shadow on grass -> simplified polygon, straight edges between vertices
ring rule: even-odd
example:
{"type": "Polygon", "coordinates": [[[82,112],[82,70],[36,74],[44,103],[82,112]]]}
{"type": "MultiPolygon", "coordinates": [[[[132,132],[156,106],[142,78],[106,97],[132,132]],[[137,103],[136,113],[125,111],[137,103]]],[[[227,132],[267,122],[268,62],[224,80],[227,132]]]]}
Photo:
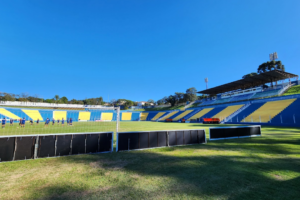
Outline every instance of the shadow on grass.
{"type": "MultiPolygon", "coordinates": [[[[268,149],[269,142],[249,140],[246,145],[242,144],[231,145],[218,141],[211,144],[185,146],[139,151],[122,152],[118,153],[72,156],[60,158],[60,162],[71,163],[80,163],[109,172],[113,172],[117,171],[125,174],[125,178],[116,178],[111,180],[106,188],[99,188],[99,190],[90,190],[83,186],[78,188],[72,184],[68,185],[60,185],[45,187],[38,191],[45,194],[45,198],[54,199],[65,199],[88,198],[103,199],[107,198],[114,199],[142,199],[173,198],[201,198],[206,199],[210,198],[233,199],[296,199],[300,197],[300,192],[299,188],[300,182],[300,159],[285,157],[284,155],[280,157],[280,154],[288,155],[293,154],[288,149],[284,149],[278,145],[268,149]],[[254,144],[265,144],[262,150],[269,154],[278,154],[273,157],[269,157],[255,156],[262,151],[260,145],[254,144]],[[251,153],[249,156],[247,144],[253,142],[250,146],[251,153]],[[148,183],[143,187],[138,186],[142,183],[148,183]],[[213,155],[206,156],[207,152],[213,155]],[[232,151],[237,151],[238,155],[232,151]]],[[[96,170],[92,174],[94,178],[103,178],[103,173],[96,170]]],[[[229,143],[234,140],[225,140],[229,143]]]]}

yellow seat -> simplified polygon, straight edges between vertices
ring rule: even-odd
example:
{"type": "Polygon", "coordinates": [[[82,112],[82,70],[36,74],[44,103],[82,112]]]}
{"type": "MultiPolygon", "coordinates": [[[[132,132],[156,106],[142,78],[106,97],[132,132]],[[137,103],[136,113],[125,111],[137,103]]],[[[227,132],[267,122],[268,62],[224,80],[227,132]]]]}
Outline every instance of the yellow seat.
{"type": "Polygon", "coordinates": [[[40,121],[43,121],[43,119],[39,111],[37,110],[26,110],[22,109],[22,111],[32,119],[32,120],[37,121],[38,118],[40,121]]]}
{"type": "Polygon", "coordinates": [[[212,117],[213,118],[219,118],[221,121],[229,116],[235,112],[239,109],[245,105],[243,104],[241,105],[239,105],[229,106],[224,109],[212,117]]]}
{"type": "Polygon", "coordinates": [[[113,113],[102,113],[101,116],[101,120],[106,121],[112,121],[113,117],[113,113]]]}
{"type": "Polygon", "coordinates": [[[267,102],[244,119],[240,122],[259,122],[266,123],[276,116],[291,104],[297,99],[287,99],[289,100],[284,100],[267,102]]]}
{"type": "Polygon", "coordinates": [[[90,117],[91,113],[89,112],[79,112],[79,117],[78,118],[80,121],[85,120],[83,121],[90,120],[90,117]]]}
{"type": "Polygon", "coordinates": [[[147,119],[147,117],[149,113],[141,113],[140,116],[140,121],[146,121],[147,119]]]}
{"type": "Polygon", "coordinates": [[[19,117],[16,115],[3,108],[0,108],[0,114],[12,119],[18,119],[22,117],[19,117]]]}
{"type": "Polygon", "coordinates": [[[124,113],[123,111],[122,115],[122,119],[120,120],[131,120],[132,118],[132,113],[131,112],[127,113],[124,113]]]}
{"type": "Polygon", "coordinates": [[[166,113],[167,112],[161,112],[157,113],[151,120],[154,121],[156,120],[166,113]]]}
{"type": "MultiPolygon", "coordinates": [[[[62,118],[66,119],[67,117],[67,112],[65,111],[53,111],[53,118],[56,120],[62,120],[62,118]]],[[[80,117],[79,119],[81,119],[80,117]]]]}
{"type": "Polygon", "coordinates": [[[182,118],[193,111],[194,110],[187,110],[185,111],[177,116],[177,117],[174,118],[173,121],[176,121],[182,118]]]}
{"type": "Polygon", "coordinates": [[[180,111],[174,111],[170,113],[160,119],[159,121],[163,121],[171,117],[180,111]]]}
{"type": "Polygon", "coordinates": [[[205,109],[204,109],[194,115],[187,120],[188,121],[192,120],[190,119],[195,119],[200,118],[209,112],[213,109],[215,108],[207,108],[205,109]]]}

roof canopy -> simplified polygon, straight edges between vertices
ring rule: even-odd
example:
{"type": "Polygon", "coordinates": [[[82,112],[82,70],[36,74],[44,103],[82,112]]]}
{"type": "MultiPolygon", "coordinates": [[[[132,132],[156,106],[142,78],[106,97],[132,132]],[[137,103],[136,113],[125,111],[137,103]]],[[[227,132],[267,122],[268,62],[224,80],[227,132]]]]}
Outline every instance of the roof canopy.
{"type": "Polygon", "coordinates": [[[213,95],[214,95],[240,89],[246,89],[248,88],[260,86],[264,84],[277,81],[282,80],[289,78],[298,78],[298,75],[278,70],[274,70],[270,71],[253,76],[242,79],[222,85],[216,87],[201,91],[197,92],[198,93],[213,95]]]}

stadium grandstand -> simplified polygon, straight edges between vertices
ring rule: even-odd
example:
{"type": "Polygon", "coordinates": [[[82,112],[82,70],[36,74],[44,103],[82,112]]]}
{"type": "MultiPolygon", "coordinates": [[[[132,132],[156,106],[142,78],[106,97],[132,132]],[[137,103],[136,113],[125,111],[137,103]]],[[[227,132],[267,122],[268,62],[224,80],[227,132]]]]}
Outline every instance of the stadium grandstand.
{"type": "MultiPolygon", "coordinates": [[[[208,95],[207,99],[195,102],[196,106],[182,110],[148,111],[120,111],[119,121],[144,121],[163,122],[168,119],[174,122],[179,122],[183,121],[197,123],[202,122],[203,118],[219,118],[221,123],[242,124],[266,124],[280,126],[300,126],[300,115],[298,111],[300,107],[300,94],[288,95],[283,95],[291,86],[299,85],[299,80],[291,81],[292,77],[298,79],[297,75],[277,70],[273,70],[226,84],[198,92],[199,93],[208,95]],[[279,81],[283,82],[280,84],[272,84],[279,81]],[[287,83],[282,81],[288,79],[287,83]]],[[[117,121],[117,113],[114,107],[109,107],[94,105],[55,104],[45,103],[21,102],[2,102],[0,104],[0,118],[8,120],[13,119],[15,123],[24,118],[27,121],[39,121],[44,122],[47,118],[51,120],[71,119],[75,122],[112,122],[117,121]],[[18,108],[18,106],[23,106],[23,108],[18,108]]]]}

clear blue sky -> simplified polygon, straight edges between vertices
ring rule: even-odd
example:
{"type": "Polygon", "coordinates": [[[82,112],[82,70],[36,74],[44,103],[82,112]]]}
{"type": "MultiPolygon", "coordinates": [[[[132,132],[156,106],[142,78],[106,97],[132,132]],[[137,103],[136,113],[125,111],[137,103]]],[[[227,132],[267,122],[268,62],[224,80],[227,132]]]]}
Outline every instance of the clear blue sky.
{"type": "Polygon", "coordinates": [[[280,59],[288,72],[300,74],[299,58],[300,50],[300,0],[294,0],[250,0],[246,1],[216,0],[179,1],[175,0],[138,0],[134,1],[106,0],[83,0],[79,1],[63,0],[44,1],[38,0],[1,0],[0,5],[0,50],[1,86],[0,91],[17,94],[27,92],[32,95],[36,94],[44,98],[53,98],[56,94],[70,98],[80,99],[103,96],[105,100],[122,98],[138,101],[152,99],[156,100],[176,92],[183,92],[190,87],[194,87],[198,90],[205,89],[204,77],[209,77],[209,88],[239,79],[245,74],[256,71],[259,64],[268,61],[268,54],[277,51],[280,59]]]}

